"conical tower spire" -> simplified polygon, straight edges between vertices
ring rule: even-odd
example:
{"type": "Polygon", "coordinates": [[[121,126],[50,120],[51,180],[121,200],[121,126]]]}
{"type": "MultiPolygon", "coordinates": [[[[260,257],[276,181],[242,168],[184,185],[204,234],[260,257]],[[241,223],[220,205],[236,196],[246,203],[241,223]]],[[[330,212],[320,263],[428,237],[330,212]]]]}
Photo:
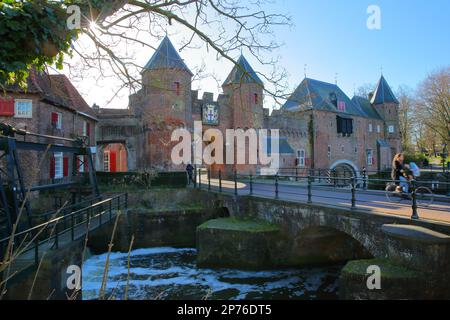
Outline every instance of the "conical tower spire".
{"type": "Polygon", "coordinates": [[[158,48],[144,68],[144,70],[170,69],[174,69],[183,70],[187,72],[192,75],[192,73],[178,53],[167,35],[162,41],[158,48]]]}
{"type": "Polygon", "coordinates": [[[389,85],[385,79],[383,75],[381,75],[381,77],[378,83],[372,98],[371,101],[372,104],[375,105],[387,103],[394,103],[399,104],[398,100],[397,99],[393,93],[389,85]]]}
{"type": "Polygon", "coordinates": [[[241,55],[237,62],[238,66],[235,65],[231,72],[228,76],[223,85],[224,86],[232,84],[256,83],[262,86],[264,85],[262,81],[243,55],[241,55]]]}

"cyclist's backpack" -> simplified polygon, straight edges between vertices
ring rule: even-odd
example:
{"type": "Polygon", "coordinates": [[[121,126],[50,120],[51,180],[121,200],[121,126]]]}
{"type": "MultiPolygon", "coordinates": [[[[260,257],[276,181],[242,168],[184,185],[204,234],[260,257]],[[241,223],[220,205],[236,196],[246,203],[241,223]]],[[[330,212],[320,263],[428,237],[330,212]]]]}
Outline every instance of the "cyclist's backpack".
{"type": "Polygon", "coordinates": [[[416,163],[412,162],[410,164],[410,169],[415,177],[420,177],[421,174],[420,169],[417,165],[416,163]]]}

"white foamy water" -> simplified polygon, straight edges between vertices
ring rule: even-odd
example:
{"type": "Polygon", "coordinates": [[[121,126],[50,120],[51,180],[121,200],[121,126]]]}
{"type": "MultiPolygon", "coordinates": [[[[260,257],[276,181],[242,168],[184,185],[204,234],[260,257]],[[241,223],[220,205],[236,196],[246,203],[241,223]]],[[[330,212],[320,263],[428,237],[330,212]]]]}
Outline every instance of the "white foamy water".
{"type": "MultiPolygon", "coordinates": [[[[196,249],[157,248],[134,250],[131,254],[130,270],[128,270],[128,253],[111,253],[106,290],[106,297],[123,300],[127,283],[128,272],[130,272],[128,288],[129,299],[141,300],[152,299],[181,299],[185,300],[206,298],[213,299],[313,299],[322,298],[331,299],[336,298],[337,282],[340,267],[295,269],[289,270],[261,271],[244,271],[225,269],[216,270],[208,269],[200,269],[196,267],[196,249]]],[[[97,299],[101,287],[107,254],[90,257],[83,266],[83,299],[97,299]]]]}

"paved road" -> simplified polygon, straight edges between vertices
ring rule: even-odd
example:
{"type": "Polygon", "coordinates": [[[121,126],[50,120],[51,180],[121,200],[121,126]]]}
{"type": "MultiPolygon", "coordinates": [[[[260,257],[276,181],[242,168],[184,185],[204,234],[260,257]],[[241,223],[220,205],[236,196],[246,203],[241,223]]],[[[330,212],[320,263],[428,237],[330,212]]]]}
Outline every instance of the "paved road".
{"type": "MultiPolygon", "coordinates": [[[[356,199],[357,209],[361,209],[380,213],[411,217],[412,213],[412,205],[410,200],[406,199],[398,203],[390,202],[386,197],[384,192],[357,190],[356,199]]],[[[312,199],[313,203],[326,204],[344,207],[351,208],[351,191],[343,189],[335,189],[331,187],[314,186],[312,192],[312,199]]],[[[428,207],[419,206],[418,212],[421,219],[431,220],[450,223],[450,203],[446,202],[442,202],[435,199],[432,205],[428,207]]],[[[280,182],[279,189],[279,199],[284,200],[303,202],[307,202],[307,190],[306,186],[298,185],[286,185],[280,182]]],[[[271,198],[275,198],[275,186],[270,184],[265,183],[253,182],[253,195],[271,198]]],[[[249,195],[250,191],[249,185],[245,182],[238,182],[238,195],[249,195]]],[[[234,181],[222,181],[223,192],[234,192],[234,181]]],[[[217,190],[219,185],[219,181],[215,179],[211,179],[211,183],[212,189],[217,190]]],[[[202,188],[208,188],[205,176],[202,180],[202,188]]]]}

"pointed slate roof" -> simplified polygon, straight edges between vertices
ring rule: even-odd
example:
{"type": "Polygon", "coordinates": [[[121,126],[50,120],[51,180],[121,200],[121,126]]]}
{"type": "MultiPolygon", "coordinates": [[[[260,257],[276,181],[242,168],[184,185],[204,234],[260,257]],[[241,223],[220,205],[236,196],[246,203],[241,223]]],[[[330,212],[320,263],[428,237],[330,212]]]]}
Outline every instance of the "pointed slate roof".
{"type": "Polygon", "coordinates": [[[262,86],[264,85],[260,78],[259,78],[257,74],[242,54],[237,62],[238,66],[235,65],[231,72],[223,84],[225,86],[231,84],[254,83],[256,83],[262,86]]]}
{"type": "Polygon", "coordinates": [[[291,111],[309,109],[321,110],[365,117],[367,116],[337,85],[308,78],[305,78],[299,86],[284,105],[283,108],[291,111]],[[337,101],[345,103],[345,112],[338,110],[331,100],[332,95],[336,97],[337,101]]]}
{"type": "Polygon", "coordinates": [[[365,114],[367,118],[375,119],[378,120],[382,120],[381,116],[379,114],[367,98],[362,97],[358,96],[354,96],[352,99],[356,106],[360,108],[361,112],[365,114]]]}
{"type": "Polygon", "coordinates": [[[170,40],[168,36],[166,36],[161,43],[149,61],[144,68],[148,70],[165,69],[177,69],[186,71],[190,74],[193,75],[193,74],[184,62],[170,40]]]}
{"type": "Polygon", "coordinates": [[[388,84],[383,75],[382,75],[378,83],[375,91],[371,101],[370,102],[375,105],[379,104],[388,103],[394,103],[399,104],[399,103],[388,84]]]}
{"type": "Polygon", "coordinates": [[[263,148],[267,153],[267,154],[271,154],[272,152],[272,140],[278,140],[279,151],[278,154],[295,154],[294,150],[293,150],[288,141],[287,137],[282,136],[277,138],[271,137],[267,137],[266,144],[263,148]]]}

